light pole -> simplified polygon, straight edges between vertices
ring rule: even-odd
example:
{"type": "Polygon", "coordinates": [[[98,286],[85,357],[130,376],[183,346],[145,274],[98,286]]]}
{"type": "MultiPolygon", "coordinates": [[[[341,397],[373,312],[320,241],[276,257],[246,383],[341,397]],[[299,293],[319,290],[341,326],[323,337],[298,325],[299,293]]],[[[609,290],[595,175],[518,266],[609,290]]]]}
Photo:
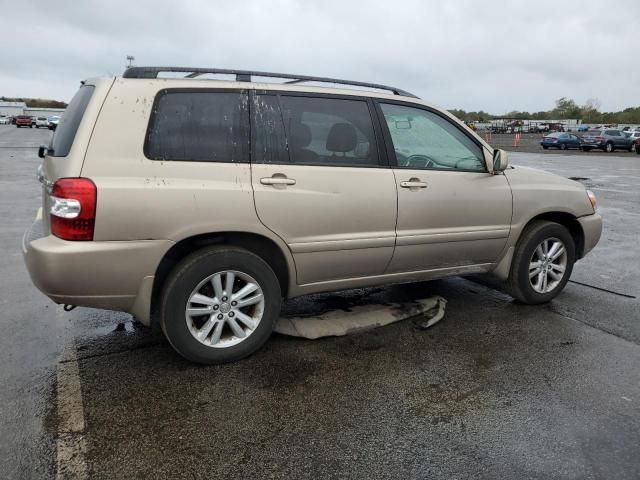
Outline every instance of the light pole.
{"type": "Polygon", "coordinates": [[[128,55],[127,54],[126,58],[128,62],[127,68],[132,67],[133,65],[133,61],[135,60],[134,56],[128,55]]]}

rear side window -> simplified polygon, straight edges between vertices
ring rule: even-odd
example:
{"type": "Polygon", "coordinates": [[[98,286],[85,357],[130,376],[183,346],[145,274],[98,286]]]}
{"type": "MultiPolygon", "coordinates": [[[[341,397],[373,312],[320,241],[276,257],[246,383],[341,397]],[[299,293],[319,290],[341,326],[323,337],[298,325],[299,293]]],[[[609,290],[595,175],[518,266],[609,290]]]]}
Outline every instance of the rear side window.
{"type": "Polygon", "coordinates": [[[248,162],[250,153],[247,95],[242,92],[198,91],[175,91],[169,90],[158,93],[151,117],[145,144],[145,154],[149,159],[158,160],[218,162],[248,162]]]}
{"type": "Polygon", "coordinates": [[[83,85],[72,99],[61,118],[55,132],[52,141],[49,155],[56,157],[64,157],[68,155],[74,140],[81,121],[95,88],[94,86],[88,85],[83,85]]]}
{"type": "Polygon", "coordinates": [[[327,166],[348,166],[363,167],[380,165],[371,116],[367,101],[325,97],[281,96],[258,95],[254,119],[255,162],[263,163],[272,162],[327,166]],[[282,138],[286,138],[286,152],[283,153],[282,138]]]}

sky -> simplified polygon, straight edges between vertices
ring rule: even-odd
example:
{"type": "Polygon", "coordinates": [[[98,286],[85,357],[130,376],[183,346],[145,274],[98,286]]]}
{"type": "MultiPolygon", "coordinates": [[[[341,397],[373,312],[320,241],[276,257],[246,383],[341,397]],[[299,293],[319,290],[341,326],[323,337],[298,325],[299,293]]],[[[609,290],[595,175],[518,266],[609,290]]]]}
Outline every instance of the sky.
{"type": "Polygon", "coordinates": [[[582,104],[592,97],[598,100],[604,112],[640,106],[640,63],[638,53],[640,0],[564,0],[407,0],[367,1],[333,0],[298,1],[292,0],[125,0],[0,0],[0,94],[9,97],[35,97],[68,101],[85,78],[123,73],[127,55],[134,55],[136,65],[164,65],[214,67],[283,72],[341,78],[394,85],[442,107],[484,111],[499,114],[515,110],[536,111],[552,109],[557,98],[570,97],[582,104]]]}

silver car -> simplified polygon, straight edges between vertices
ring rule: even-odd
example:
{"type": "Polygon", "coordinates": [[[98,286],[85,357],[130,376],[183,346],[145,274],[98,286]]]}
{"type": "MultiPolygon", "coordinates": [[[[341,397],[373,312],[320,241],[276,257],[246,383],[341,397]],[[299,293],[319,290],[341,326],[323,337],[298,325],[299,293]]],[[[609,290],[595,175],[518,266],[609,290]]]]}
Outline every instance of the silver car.
{"type": "Polygon", "coordinates": [[[90,79],[83,83],[60,122],[51,144],[40,148],[43,206],[23,243],[26,264],[36,286],[56,303],[126,311],[147,325],[158,321],[172,346],[187,359],[205,364],[233,361],[251,354],[269,338],[283,299],[318,292],[487,272],[505,281],[514,298],[529,304],[547,303],[562,291],[571,274],[574,262],[584,257],[599,241],[602,225],[593,194],[576,182],[545,172],[509,166],[506,152],[495,149],[449,113],[395,87],[317,77],[228,70],[131,67],[122,77],[90,79]],[[237,81],[200,80],[199,75],[234,74],[237,81]],[[285,83],[256,83],[255,76],[286,79],[285,83]],[[182,72],[185,78],[156,78],[164,71],[182,72]],[[343,88],[308,86],[306,82],[340,84],[343,88]]]}

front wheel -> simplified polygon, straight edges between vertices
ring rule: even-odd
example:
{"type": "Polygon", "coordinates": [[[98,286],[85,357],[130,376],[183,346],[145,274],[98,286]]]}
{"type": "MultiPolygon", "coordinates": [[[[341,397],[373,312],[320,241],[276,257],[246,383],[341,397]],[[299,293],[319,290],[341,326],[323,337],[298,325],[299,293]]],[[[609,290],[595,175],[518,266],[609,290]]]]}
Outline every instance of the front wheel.
{"type": "Polygon", "coordinates": [[[259,257],[244,249],[226,246],[214,246],[197,251],[178,264],[168,279],[162,295],[160,313],[161,326],[169,342],[177,352],[187,359],[201,364],[214,364],[238,360],[253,353],[266,342],[280,313],[281,293],[278,279],[268,264],[259,257]]]}
{"type": "Polygon", "coordinates": [[[527,304],[539,304],[549,302],[563,290],[570,277],[575,259],[575,246],[573,238],[565,227],[555,222],[543,221],[535,221],[526,227],[517,244],[508,281],[508,290],[515,299],[527,304]]]}
{"type": "Polygon", "coordinates": [[[568,145],[565,143],[564,142],[561,146],[561,149],[564,150],[568,150],[568,145]]]}
{"type": "Polygon", "coordinates": [[[614,151],[614,147],[613,143],[610,142],[605,145],[605,152],[610,153],[614,151]]]}

